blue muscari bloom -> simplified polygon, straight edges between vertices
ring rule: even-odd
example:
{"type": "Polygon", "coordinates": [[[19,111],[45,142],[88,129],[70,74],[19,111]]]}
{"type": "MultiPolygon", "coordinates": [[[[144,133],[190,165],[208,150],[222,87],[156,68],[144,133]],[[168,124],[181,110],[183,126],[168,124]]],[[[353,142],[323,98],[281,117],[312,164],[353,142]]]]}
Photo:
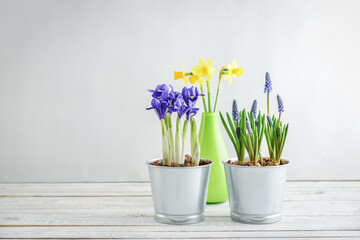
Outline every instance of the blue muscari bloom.
{"type": "Polygon", "coordinates": [[[273,91],[272,90],[272,84],[270,75],[267,71],[266,73],[266,77],[265,75],[266,79],[265,84],[264,93],[269,92],[273,91]]]}
{"type": "Polygon", "coordinates": [[[240,121],[241,117],[239,115],[238,107],[237,102],[234,98],[232,108],[233,120],[237,122],[240,121]]]}
{"type": "Polygon", "coordinates": [[[147,110],[154,109],[158,116],[160,120],[165,119],[166,114],[168,110],[168,105],[169,107],[168,101],[164,101],[156,98],[153,98],[151,102],[151,106],[150,108],[146,108],[147,110]]]}
{"type": "Polygon", "coordinates": [[[277,94],[278,109],[279,113],[283,113],[284,111],[284,107],[283,102],[280,96],[278,95],[277,94]]]}
{"type": "Polygon", "coordinates": [[[241,130],[239,126],[236,128],[236,134],[239,139],[241,139],[241,130]]]}
{"type": "Polygon", "coordinates": [[[250,122],[252,118],[253,115],[256,121],[257,117],[257,100],[254,100],[251,108],[250,117],[250,122]]]}
{"type": "Polygon", "coordinates": [[[253,133],[251,127],[251,126],[249,121],[246,122],[246,127],[250,135],[251,137],[253,133]]]}
{"type": "Polygon", "coordinates": [[[268,115],[267,114],[267,119],[270,127],[274,126],[273,125],[273,122],[270,116],[268,115]]]}

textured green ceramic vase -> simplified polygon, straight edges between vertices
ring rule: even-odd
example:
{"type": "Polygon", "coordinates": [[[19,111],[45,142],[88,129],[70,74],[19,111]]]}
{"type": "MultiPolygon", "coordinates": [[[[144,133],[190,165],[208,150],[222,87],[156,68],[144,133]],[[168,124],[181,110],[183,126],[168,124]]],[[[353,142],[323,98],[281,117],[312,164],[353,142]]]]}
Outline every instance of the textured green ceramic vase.
{"type": "Polygon", "coordinates": [[[225,171],[222,162],[224,159],[229,158],[229,154],[226,147],[220,128],[219,112],[215,112],[211,113],[205,112],[202,115],[200,130],[199,134],[200,152],[200,157],[213,161],[213,164],[211,168],[209,184],[207,199],[207,203],[219,203],[227,201],[228,199],[225,171]]]}

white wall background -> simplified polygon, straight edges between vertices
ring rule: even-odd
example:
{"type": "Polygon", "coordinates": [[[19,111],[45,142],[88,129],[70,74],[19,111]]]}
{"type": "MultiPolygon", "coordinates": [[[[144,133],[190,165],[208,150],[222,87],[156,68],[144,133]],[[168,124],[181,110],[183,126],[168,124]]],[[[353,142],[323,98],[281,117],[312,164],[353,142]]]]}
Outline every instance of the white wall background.
{"type": "MultiPolygon", "coordinates": [[[[273,80],[272,111],[276,111],[275,93],[280,93],[285,103],[284,121],[290,122],[290,130],[283,156],[292,161],[288,179],[360,179],[360,163],[358,152],[360,129],[360,81],[359,77],[360,55],[360,1],[341,0],[335,1],[328,0],[200,1],[44,1],[8,1],[0,0],[0,182],[30,182],[113,181],[136,181],[149,180],[145,161],[161,155],[160,126],[154,113],[145,111],[151,97],[145,90],[163,82],[174,84],[176,88],[181,88],[181,82],[172,81],[173,72],[187,62],[189,67],[196,64],[199,57],[214,58],[217,69],[235,57],[245,70],[244,77],[235,79],[232,85],[223,84],[219,105],[221,110],[230,111],[233,97],[239,100],[239,106],[249,108],[253,99],[258,99],[260,107],[265,112],[266,98],[263,89],[265,72],[270,71],[273,80]]],[[[230,153],[234,155],[231,144],[225,135],[230,153]]]]}

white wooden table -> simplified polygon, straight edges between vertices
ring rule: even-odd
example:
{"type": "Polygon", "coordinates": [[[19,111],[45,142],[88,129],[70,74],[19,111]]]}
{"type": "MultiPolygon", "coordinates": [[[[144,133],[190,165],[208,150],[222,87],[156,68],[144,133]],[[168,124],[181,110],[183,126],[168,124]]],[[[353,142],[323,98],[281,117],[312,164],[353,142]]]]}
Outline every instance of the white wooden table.
{"type": "Polygon", "coordinates": [[[267,225],[251,225],[238,223],[230,220],[228,203],[207,206],[205,222],[184,226],[166,225],[155,222],[153,215],[153,207],[149,183],[83,183],[49,184],[45,183],[33,184],[0,184],[0,238],[31,239],[37,238],[48,239],[52,238],[99,239],[105,238],[154,239],[219,239],[227,238],[262,239],[360,239],[360,181],[308,181],[302,182],[296,181],[287,183],[283,212],[283,219],[278,223],[267,225]]]}

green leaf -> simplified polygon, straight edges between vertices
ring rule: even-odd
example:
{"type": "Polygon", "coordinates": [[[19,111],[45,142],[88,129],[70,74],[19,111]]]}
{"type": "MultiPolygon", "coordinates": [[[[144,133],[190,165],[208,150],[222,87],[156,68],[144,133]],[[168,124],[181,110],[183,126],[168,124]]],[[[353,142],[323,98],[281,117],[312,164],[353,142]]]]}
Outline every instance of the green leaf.
{"type": "Polygon", "coordinates": [[[235,150],[237,149],[237,145],[235,140],[232,135],[232,134],[229,129],[225,120],[221,112],[219,110],[221,120],[224,127],[229,137],[232,142],[235,149],[235,150]]]}
{"type": "Polygon", "coordinates": [[[238,146],[240,146],[240,143],[238,138],[237,137],[236,130],[234,126],[233,122],[229,114],[227,113],[226,112],[228,123],[233,134],[234,139],[238,146]]]}

